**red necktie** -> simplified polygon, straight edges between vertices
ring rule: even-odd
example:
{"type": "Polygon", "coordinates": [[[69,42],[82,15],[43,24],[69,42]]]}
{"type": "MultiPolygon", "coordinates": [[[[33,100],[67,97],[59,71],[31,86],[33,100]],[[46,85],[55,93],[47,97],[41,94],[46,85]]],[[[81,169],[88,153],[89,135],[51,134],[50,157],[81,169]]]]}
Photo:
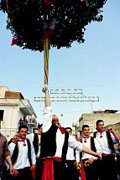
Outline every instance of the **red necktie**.
{"type": "Polygon", "coordinates": [[[23,139],[18,136],[18,142],[23,142],[23,146],[26,146],[25,140],[27,140],[25,139],[27,138],[23,139]]]}
{"type": "Polygon", "coordinates": [[[62,134],[66,133],[65,132],[63,128],[60,124],[59,122],[53,122],[53,124],[57,125],[62,134]]]}
{"type": "Polygon", "coordinates": [[[88,138],[91,136],[82,136],[84,139],[85,144],[86,143],[88,138]]]}
{"type": "Polygon", "coordinates": [[[106,130],[102,131],[98,130],[97,132],[101,133],[100,134],[100,138],[104,137],[103,136],[102,133],[106,130]]]}

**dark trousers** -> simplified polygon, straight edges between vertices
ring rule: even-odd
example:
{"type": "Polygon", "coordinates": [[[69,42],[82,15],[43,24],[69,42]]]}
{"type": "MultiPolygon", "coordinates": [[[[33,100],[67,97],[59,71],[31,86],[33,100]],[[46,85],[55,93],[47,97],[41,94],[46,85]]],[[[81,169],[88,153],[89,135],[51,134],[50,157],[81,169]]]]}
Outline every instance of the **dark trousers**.
{"type": "Polygon", "coordinates": [[[23,168],[25,169],[20,169],[16,170],[18,171],[18,176],[15,177],[11,176],[9,170],[6,170],[3,172],[1,180],[32,180],[32,173],[30,168],[23,168]]]}
{"type": "MultiPolygon", "coordinates": [[[[67,167],[65,163],[63,162],[53,161],[54,165],[54,180],[79,180],[75,178],[74,179],[75,175],[73,178],[74,173],[74,172],[73,169],[71,173],[69,168],[69,170],[65,167],[67,167]],[[70,178],[70,176],[69,172],[70,173],[72,174],[70,178]]],[[[44,160],[37,160],[36,167],[36,180],[42,180],[42,176],[44,163],[44,160]]]]}
{"type": "Polygon", "coordinates": [[[66,168],[65,163],[61,162],[54,161],[54,180],[66,180],[66,168]]]}
{"type": "Polygon", "coordinates": [[[84,169],[86,177],[86,180],[98,180],[98,163],[95,159],[94,162],[91,164],[89,165],[85,162],[89,159],[84,159],[86,160],[81,160],[83,161],[84,169]]]}
{"type": "Polygon", "coordinates": [[[44,160],[37,159],[36,162],[36,167],[35,180],[42,180],[42,175],[44,163],[44,160]]]}
{"type": "Polygon", "coordinates": [[[0,179],[2,175],[2,164],[0,162],[0,179]]]}
{"type": "Polygon", "coordinates": [[[118,178],[119,180],[120,178],[120,156],[117,155],[116,164],[116,170],[118,178]]]}
{"type": "Polygon", "coordinates": [[[65,173],[66,179],[71,180],[78,180],[78,172],[76,168],[76,161],[72,160],[66,160],[65,165],[65,173]]]}
{"type": "Polygon", "coordinates": [[[99,166],[99,180],[108,180],[106,179],[111,180],[117,180],[117,176],[116,169],[115,159],[113,155],[106,155],[108,156],[104,156],[103,155],[102,160],[98,160],[99,166]]]}

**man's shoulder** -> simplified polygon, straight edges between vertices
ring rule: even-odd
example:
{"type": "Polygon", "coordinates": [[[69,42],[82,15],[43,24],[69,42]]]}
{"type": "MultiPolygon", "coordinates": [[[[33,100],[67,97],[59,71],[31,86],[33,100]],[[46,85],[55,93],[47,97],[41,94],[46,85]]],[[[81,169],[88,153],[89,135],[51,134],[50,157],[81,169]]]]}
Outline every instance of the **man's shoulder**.
{"type": "Polygon", "coordinates": [[[0,142],[2,138],[3,141],[7,141],[7,139],[1,132],[0,134],[0,142]]]}

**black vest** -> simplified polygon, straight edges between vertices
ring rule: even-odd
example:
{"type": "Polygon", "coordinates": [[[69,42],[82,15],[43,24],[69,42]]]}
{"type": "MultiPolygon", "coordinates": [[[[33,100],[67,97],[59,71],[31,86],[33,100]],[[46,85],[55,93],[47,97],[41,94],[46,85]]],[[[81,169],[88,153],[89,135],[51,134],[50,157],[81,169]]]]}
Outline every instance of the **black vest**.
{"type": "MultiPolygon", "coordinates": [[[[48,131],[44,133],[42,131],[41,138],[41,145],[40,158],[53,157],[54,157],[54,156],[56,152],[57,143],[56,140],[56,135],[58,128],[58,126],[54,124],[52,124],[52,125],[48,131]]],[[[65,139],[64,144],[62,150],[62,154],[61,158],[64,160],[66,159],[66,155],[68,147],[68,137],[69,137],[68,133],[65,133],[65,139]]]]}
{"type": "MultiPolygon", "coordinates": [[[[13,166],[17,161],[19,150],[18,143],[14,143],[16,144],[11,158],[13,166]]],[[[28,152],[28,157],[30,164],[32,163],[31,156],[31,145],[29,140],[27,138],[28,152]]],[[[10,144],[10,143],[9,142],[9,144],[10,144]]]]}
{"type": "Polygon", "coordinates": [[[35,154],[37,155],[39,147],[39,138],[37,133],[34,133],[33,146],[34,146],[35,154]]]}
{"type": "MultiPolygon", "coordinates": [[[[114,144],[111,137],[110,133],[107,131],[106,130],[106,135],[108,143],[108,145],[112,153],[116,152],[115,151],[114,148],[114,144]]],[[[94,132],[94,138],[96,138],[96,133],[98,132],[94,132]]]]}
{"type": "MultiPolygon", "coordinates": [[[[96,149],[94,139],[93,137],[90,137],[90,150],[94,151],[95,153],[96,151],[96,149]]],[[[80,157],[81,159],[84,153],[81,152],[80,155],[80,157]]]]}

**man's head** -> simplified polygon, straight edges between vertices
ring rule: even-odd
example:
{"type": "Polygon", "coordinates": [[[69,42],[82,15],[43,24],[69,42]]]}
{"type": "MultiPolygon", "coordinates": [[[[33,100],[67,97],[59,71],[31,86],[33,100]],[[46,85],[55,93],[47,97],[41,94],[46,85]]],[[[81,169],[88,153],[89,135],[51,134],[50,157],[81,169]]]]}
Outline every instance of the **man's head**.
{"type": "Polygon", "coordinates": [[[27,134],[28,128],[26,125],[22,125],[19,127],[19,131],[18,131],[20,138],[25,139],[27,134]]]}
{"type": "Polygon", "coordinates": [[[96,124],[96,128],[97,130],[102,132],[103,131],[105,130],[104,125],[104,121],[102,120],[97,120],[96,124]]]}
{"type": "Polygon", "coordinates": [[[72,128],[70,127],[66,127],[65,130],[67,132],[71,135],[72,133],[72,128]]]}
{"type": "Polygon", "coordinates": [[[82,128],[82,132],[84,136],[89,136],[90,132],[90,128],[89,125],[83,125],[82,128]]]}
{"type": "Polygon", "coordinates": [[[58,123],[59,121],[58,117],[54,114],[53,116],[52,114],[52,123],[58,123]]]}

